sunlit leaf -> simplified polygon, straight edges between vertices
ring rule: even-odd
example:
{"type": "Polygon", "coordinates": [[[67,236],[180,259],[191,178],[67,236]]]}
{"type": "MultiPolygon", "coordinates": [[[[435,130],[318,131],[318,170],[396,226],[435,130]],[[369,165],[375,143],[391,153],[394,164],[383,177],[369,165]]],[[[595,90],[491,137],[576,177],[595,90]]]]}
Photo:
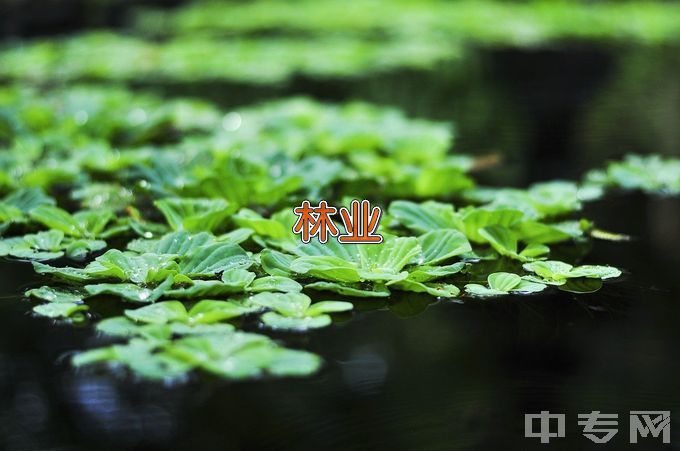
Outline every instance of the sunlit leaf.
{"type": "Polygon", "coordinates": [[[488,275],[487,279],[488,287],[478,284],[467,284],[465,287],[466,292],[473,296],[480,296],[484,297],[493,296],[506,295],[511,293],[522,294],[536,293],[545,289],[546,285],[539,282],[528,280],[514,273],[502,272],[497,272],[488,275]]]}
{"type": "Polygon", "coordinates": [[[289,277],[292,273],[290,267],[295,258],[294,256],[293,256],[269,249],[264,249],[260,255],[260,262],[264,271],[273,276],[289,277]]]}
{"type": "Polygon", "coordinates": [[[463,262],[458,262],[450,265],[442,266],[418,266],[408,274],[407,280],[415,282],[424,282],[449,276],[457,273],[464,269],[467,264],[463,262]]]}
{"type": "Polygon", "coordinates": [[[310,316],[315,316],[323,313],[327,313],[348,311],[353,308],[353,304],[348,302],[338,301],[321,301],[313,304],[306,310],[306,314],[310,316]]]}
{"type": "Polygon", "coordinates": [[[128,301],[144,303],[151,303],[156,301],[172,284],[172,279],[168,279],[153,289],[139,286],[131,283],[102,283],[94,285],[85,285],[84,288],[90,296],[111,295],[120,297],[128,301]]]}
{"type": "Polygon", "coordinates": [[[74,217],[64,210],[51,205],[40,205],[30,210],[29,214],[32,219],[48,227],[62,232],[67,235],[77,237],[87,236],[87,232],[82,226],[74,217]]]}
{"type": "Polygon", "coordinates": [[[246,269],[252,264],[252,260],[249,256],[239,245],[230,243],[217,243],[193,248],[180,258],[179,263],[179,272],[190,277],[200,277],[213,276],[220,273],[234,269],[246,269]]]}
{"type": "Polygon", "coordinates": [[[188,320],[189,316],[186,309],[182,303],[178,301],[165,301],[131,310],[132,309],[125,310],[125,315],[129,318],[138,322],[153,324],[163,324],[175,321],[184,322],[188,320]]]}
{"type": "Polygon", "coordinates": [[[407,279],[396,282],[392,286],[400,290],[421,293],[427,293],[433,296],[449,298],[458,296],[460,290],[454,284],[436,283],[428,283],[407,279]]]}
{"type": "Polygon", "coordinates": [[[55,267],[37,262],[33,262],[33,267],[37,274],[48,274],[56,278],[73,282],[82,282],[92,280],[93,276],[89,275],[85,270],[79,268],[63,267],[55,267]]]}
{"type": "Polygon", "coordinates": [[[234,302],[213,300],[202,300],[193,306],[189,311],[189,322],[197,324],[208,324],[230,319],[257,310],[234,302]]]}
{"type": "Polygon", "coordinates": [[[88,310],[88,306],[81,303],[63,302],[50,302],[52,303],[43,304],[33,307],[33,311],[39,315],[51,318],[66,318],[73,317],[84,311],[88,310]]]}
{"type": "Polygon", "coordinates": [[[576,267],[560,261],[544,261],[540,262],[535,262],[524,264],[524,269],[534,273],[547,282],[558,282],[561,286],[567,279],[584,277],[587,278],[606,279],[619,277],[622,274],[620,269],[610,266],[590,265],[585,265],[576,267]]]}
{"type": "MultiPolygon", "coordinates": [[[[471,208],[463,211],[459,212],[460,222],[460,228],[468,239],[476,243],[483,243],[488,241],[488,237],[483,234],[482,230],[508,230],[509,227],[515,225],[524,217],[521,211],[509,209],[495,209],[471,208]]],[[[511,237],[504,237],[500,240],[503,248],[508,248],[512,241],[511,237]]]]}
{"type": "Polygon", "coordinates": [[[337,293],[342,295],[354,297],[387,297],[391,294],[388,288],[382,284],[372,284],[368,285],[364,284],[351,284],[320,281],[316,282],[305,284],[305,288],[310,288],[314,290],[329,291],[337,293]]]}
{"type": "Polygon", "coordinates": [[[290,265],[290,269],[296,273],[301,274],[307,274],[314,277],[331,281],[344,282],[358,282],[362,279],[355,264],[339,257],[325,255],[321,256],[310,256],[300,257],[294,260],[290,265]]]}
{"type": "Polygon", "coordinates": [[[448,229],[441,229],[428,232],[418,237],[418,241],[421,247],[423,256],[423,261],[417,263],[431,265],[443,261],[472,250],[470,244],[465,236],[459,231],[448,229]]]}
{"type": "Polygon", "coordinates": [[[267,277],[263,277],[253,280],[253,281],[248,288],[249,291],[254,292],[272,291],[287,292],[298,292],[302,290],[302,285],[294,280],[286,277],[276,276],[269,276],[267,277]]]}
{"type": "Polygon", "coordinates": [[[252,229],[256,234],[273,238],[283,238],[290,234],[290,229],[286,229],[281,222],[271,219],[264,218],[252,210],[246,209],[241,209],[238,213],[232,216],[232,220],[240,227],[246,227],[252,229]]]}
{"type": "Polygon", "coordinates": [[[178,266],[173,255],[163,255],[150,253],[139,255],[130,253],[122,252],[116,249],[111,249],[104,254],[98,257],[84,268],[84,273],[93,278],[105,279],[108,278],[118,279],[122,281],[129,281],[135,283],[147,283],[160,282],[164,280],[168,277],[178,272],[178,266]]]}
{"type": "Polygon", "coordinates": [[[197,199],[169,198],[156,201],[155,204],[165,217],[171,228],[175,230],[185,230],[190,232],[213,231],[217,229],[234,210],[229,203],[221,199],[197,199]]]}
{"type": "Polygon", "coordinates": [[[423,233],[439,229],[445,229],[456,228],[456,221],[453,206],[451,205],[430,201],[419,204],[407,201],[395,201],[390,204],[389,211],[390,216],[396,219],[407,228],[417,232],[423,233]]]}
{"type": "Polygon", "coordinates": [[[312,305],[309,297],[300,293],[261,293],[250,298],[251,303],[273,310],[262,315],[261,319],[265,325],[277,329],[302,330],[327,326],[331,323],[331,318],[325,313],[347,311],[353,308],[352,303],[337,301],[323,301],[312,305]]]}
{"type": "Polygon", "coordinates": [[[297,317],[289,317],[281,315],[275,312],[266,312],[261,317],[262,322],[269,327],[273,329],[293,330],[302,331],[310,329],[325,327],[331,324],[332,321],[330,316],[324,314],[315,316],[297,317]]]}
{"type": "Polygon", "coordinates": [[[499,272],[488,275],[488,284],[491,289],[505,292],[510,291],[520,284],[521,280],[520,276],[515,274],[503,272],[499,272]]]}
{"type": "Polygon", "coordinates": [[[26,296],[37,298],[48,302],[67,303],[82,303],[82,296],[78,293],[46,286],[43,286],[39,288],[29,290],[26,292],[26,296]]]}
{"type": "Polygon", "coordinates": [[[158,240],[149,240],[141,239],[130,242],[127,247],[130,250],[142,253],[173,254],[174,255],[183,256],[194,249],[212,244],[215,238],[209,233],[204,232],[193,234],[186,231],[177,231],[165,235],[158,240]]]}

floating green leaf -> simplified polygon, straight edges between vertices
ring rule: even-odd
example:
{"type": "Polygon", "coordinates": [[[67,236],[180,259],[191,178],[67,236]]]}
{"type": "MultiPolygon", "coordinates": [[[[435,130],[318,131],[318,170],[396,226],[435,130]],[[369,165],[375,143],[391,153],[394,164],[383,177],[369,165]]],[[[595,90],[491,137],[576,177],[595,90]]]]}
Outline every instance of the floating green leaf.
{"type": "Polygon", "coordinates": [[[482,297],[505,295],[512,293],[533,293],[541,291],[546,288],[545,284],[533,282],[522,278],[516,274],[504,272],[497,272],[489,275],[487,279],[488,287],[478,284],[467,284],[465,287],[466,292],[474,296],[484,296],[482,297]]]}
{"type": "Polygon", "coordinates": [[[204,232],[193,234],[186,231],[177,231],[165,235],[158,240],[139,239],[130,242],[127,247],[130,250],[141,253],[147,253],[168,254],[182,256],[196,248],[213,244],[214,240],[214,236],[209,233],[204,232]]]}
{"type": "Polygon", "coordinates": [[[233,211],[228,202],[220,199],[200,199],[170,198],[156,201],[155,204],[163,214],[171,228],[175,230],[186,230],[190,232],[215,231],[233,211]]]}
{"type": "Polygon", "coordinates": [[[268,291],[283,292],[298,292],[302,290],[302,285],[294,280],[286,277],[278,276],[268,276],[254,279],[248,288],[249,291],[254,292],[264,292],[268,291]]]}
{"type": "Polygon", "coordinates": [[[26,292],[26,296],[33,297],[49,302],[64,303],[82,303],[83,297],[78,293],[46,286],[43,286],[39,288],[29,290],[26,292]]]}
{"type": "Polygon", "coordinates": [[[435,264],[461,254],[472,251],[472,249],[466,237],[462,233],[455,230],[447,229],[441,229],[439,230],[433,230],[418,237],[418,241],[421,247],[423,256],[423,261],[418,263],[430,265],[435,264]]]}
{"type": "Polygon", "coordinates": [[[179,271],[180,273],[193,278],[198,277],[208,277],[234,269],[245,269],[252,265],[252,260],[249,256],[239,245],[230,243],[216,243],[205,246],[195,247],[180,258],[179,265],[179,271]]]}
{"type": "Polygon", "coordinates": [[[34,234],[29,234],[19,237],[0,240],[0,256],[4,256],[8,255],[16,258],[41,261],[56,259],[65,256],[75,259],[82,259],[89,253],[100,250],[106,247],[106,242],[99,240],[90,240],[66,238],[62,232],[58,230],[50,230],[45,232],[41,232],[34,234]]]}
{"type": "Polygon", "coordinates": [[[92,278],[105,279],[109,278],[141,284],[157,283],[162,281],[178,272],[179,268],[173,255],[164,255],[148,253],[140,255],[120,251],[116,249],[112,249],[98,257],[84,268],[83,273],[92,278]]]}
{"type": "Polygon", "coordinates": [[[539,282],[555,285],[562,285],[567,282],[567,279],[584,277],[585,278],[607,279],[619,277],[622,273],[619,269],[611,266],[587,265],[579,266],[575,267],[567,263],[559,261],[541,261],[523,264],[525,270],[535,273],[539,282]]]}
{"type": "Polygon", "coordinates": [[[530,244],[524,248],[521,252],[518,252],[518,238],[516,233],[506,227],[500,226],[487,226],[478,231],[479,235],[489,242],[489,244],[501,255],[525,262],[536,260],[549,252],[549,248],[541,244],[530,244]]]}
{"type": "Polygon", "coordinates": [[[165,291],[169,289],[172,284],[173,279],[170,277],[156,287],[152,289],[129,283],[102,283],[94,285],[85,285],[84,288],[90,296],[110,295],[117,296],[130,302],[149,303],[154,302],[163,295],[165,291]]]}
{"type": "Polygon", "coordinates": [[[456,228],[457,222],[453,207],[454,206],[431,201],[427,201],[420,204],[407,201],[395,201],[390,204],[389,211],[390,216],[398,220],[404,226],[416,232],[423,233],[439,229],[456,228]]]}
{"type": "MultiPolygon", "coordinates": [[[[356,299],[357,309],[388,308],[402,317],[415,315],[441,298],[456,298],[462,285],[469,295],[488,296],[534,293],[554,284],[571,293],[591,293],[622,272],[610,266],[572,266],[597,230],[591,220],[576,216],[584,203],[600,197],[610,187],[639,188],[649,192],[672,194],[678,170],[672,158],[628,158],[586,178],[582,184],[568,181],[541,182],[525,188],[475,188],[468,171],[483,168],[487,160],[455,153],[451,125],[408,118],[397,110],[358,102],[330,105],[303,98],[277,100],[226,112],[208,103],[189,99],[173,100],[120,87],[71,86],[54,88],[53,80],[74,78],[136,80],[140,70],[166,80],[249,79],[256,73],[270,81],[287,79],[293,71],[317,75],[393,64],[379,61],[388,51],[422,65],[458,50],[441,45],[440,24],[414,42],[411,34],[374,24],[366,36],[341,36],[321,52],[313,39],[251,36],[241,42],[211,38],[150,40],[106,34],[27,45],[18,55],[13,47],[0,52],[0,74],[30,73],[21,80],[49,78],[50,83],[32,87],[25,83],[0,87],[0,142],[4,151],[0,163],[0,256],[31,260],[36,274],[51,277],[48,285],[28,291],[26,296],[47,302],[33,311],[53,318],[90,319],[100,333],[121,342],[81,353],[72,360],[77,365],[101,362],[130,369],[137,376],[154,379],[185,378],[197,370],[228,378],[310,374],[318,368],[321,360],[311,353],[283,348],[265,336],[238,332],[256,315],[267,328],[300,331],[330,325],[332,313],[352,310],[352,304],[341,301],[312,302],[311,293],[356,299]],[[304,245],[292,229],[296,219],[293,208],[306,199],[340,207],[357,198],[388,206],[378,230],[385,240],[379,244],[343,244],[333,237],[324,245],[315,239],[304,245]],[[183,66],[198,44],[203,45],[201,67],[183,66]],[[38,262],[64,257],[85,260],[66,266],[38,262]],[[551,249],[571,263],[543,260],[551,249]],[[86,63],[53,65],[74,55],[86,63]],[[655,183],[645,171],[659,172],[662,183],[655,183]],[[123,305],[126,316],[108,315],[123,305]],[[129,64],[139,56],[150,65],[129,64]],[[411,54],[400,54],[407,40],[411,54]],[[98,314],[86,317],[88,305],[98,314]],[[215,66],[204,72],[203,63],[215,66]]],[[[318,27],[310,20],[295,27],[318,27]]],[[[414,4],[404,10],[427,11],[414,4]]]]}
{"type": "Polygon", "coordinates": [[[342,295],[354,297],[387,297],[391,294],[388,288],[382,284],[372,284],[368,286],[360,284],[353,284],[319,281],[306,284],[304,288],[310,288],[315,290],[328,291],[334,292],[342,295]]]}
{"type": "Polygon", "coordinates": [[[273,310],[262,315],[261,319],[265,325],[275,329],[302,330],[313,328],[325,327],[331,323],[331,318],[325,313],[347,311],[353,308],[352,303],[337,301],[324,301],[313,304],[308,296],[300,293],[259,293],[249,300],[254,304],[273,310]]]}
{"type": "Polygon", "coordinates": [[[65,302],[52,302],[54,303],[43,304],[33,307],[33,311],[39,315],[51,318],[77,318],[84,311],[88,310],[88,306],[81,303],[65,302]]]}

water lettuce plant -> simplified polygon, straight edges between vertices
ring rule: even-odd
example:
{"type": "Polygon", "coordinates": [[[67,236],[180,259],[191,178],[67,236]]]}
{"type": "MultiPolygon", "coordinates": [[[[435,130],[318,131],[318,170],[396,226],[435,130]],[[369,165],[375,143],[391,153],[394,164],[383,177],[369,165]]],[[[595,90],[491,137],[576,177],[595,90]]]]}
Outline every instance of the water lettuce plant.
{"type": "Polygon", "coordinates": [[[331,317],[326,313],[347,311],[353,308],[352,303],[340,301],[321,301],[313,304],[309,297],[301,293],[278,293],[262,292],[249,299],[250,303],[272,310],[261,315],[262,322],[270,328],[303,331],[308,329],[324,327],[331,324],[331,317]]]}
{"type": "Polygon", "coordinates": [[[523,294],[539,292],[546,288],[545,284],[531,281],[521,277],[517,274],[504,272],[491,273],[487,278],[487,283],[488,287],[478,284],[467,284],[465,287],[466,292],[474,296],[480,296],[484,297],[493,296],[505,295],[513,293],[518,294],[523,294]]]}
{"type": "Polygon", "coordinates": [[[626,190],[641,190],[645,192],[666,195],[680,195],[680,158],[664,158],[658,155],[628,155],[621,161],[613,161],[603,170],[593,170],[586,174],[584,183],[588,185],[626,190]]]}
{"type": "MultiPolygon", "coordinates": [[[[670,2],[629,1],[620,3],[603,2],[585,5],[568,1],[537,1],[521,2],[428,0],[421,2],[402,0],[354,0],[350,10],[342,0],[298,1],[294,8],[282,0],[259,0],[245,3],[196,2],[177,9],[142,11],[136,15],[136,23],[123,33],[101,30],[58,39],[42,40],[11,46],[0,53],[0,78],[47,83],[97,80],[123,82],[201,82],[226,81],[268,85],[286,82],[301,74],[310,77],[352,77],[398,69],[427,69],[445,61],[461,61],[467,45],[505,45],[533,47],[565,41],[602,40],[642,43],[666,43],[680,41],[680,7],[670,2]],[[495,26],[488,27],[490,16],[495,26]]],[[[129,139],[140,137],[139,130],[131,129],[129,139]]],[[[147,131],[158,135],[158,129],[147,131]]]]}
{"type": "Polygon", "coordinates": [[[429,69],[442,61],[458,61],[466,46],[495,44],[532,47],[563,41],[604,40],[643,43],[677,42],[680,37],[680,7],[670,2],[629,1],[621,3],[582,4],[570,1],[532,2],[463,1],[353,0],[351,12],[341,0],[296,2],[295,9],[283,0],[259,0],[242,3],[197,2],[183,8],[142,12],[137,15],[136,25],[122,33],[99,31],[53,40],[40,40],[11,47],[0,53],[0,78],[48,83],[92,80],[163,83],[225,80],[244,83],[273,84],[285,82],[300,74],[312,77],[347,77],[396,69],[429,69]],[[489,27],[489,17],[493,17],[494,27],[489,27]]]}
{"type": "Polygon", "coordinates": [[[526,280],[536,281],[540,283],[555,285],[562,285],[566,283],[568,279],[577,278],[585,278],[606,279],[619,277],[622,271],[615,267],[598,265],[588,265],[576,266],[560,261],[541,261],[523,264],[524,269],[535,274],[526,276],[526,280]]]}
{"type": "Polygon", "coordinates": [[[439,62],[458,57],[461,51],[460,46],[455,43],[443,47],[432,37],[396,37],[376,42],[349,35],[322,38],[311,40],[299,37],[219,39],[197,36],[182,36],[162,41],[104,31],[95,31],[61,39],[39,40],[12,48],[0,52],[0,80],[13,79],[43,83],[57,81],[66,83],[76,81],[139,82],[143,81],[156,83],[228,81],[263,85],[287,82],[298,73],[317,78],[347,77],[363,73],[374,73],[403,68],[417,69],[427,68],[439,62]]]}
{"type": "Polygon", "coordinates": [[[283,348],[264,335],[210,328],[206,329],[168,328],[165,337],[162,332],[155,336],[146,338],[133,337],[126,343],[91,350],[76,355],[72,363],[77,367],[99,363],[130,370],[139,377],[154,380],[170,380],[185,379],[190,371],[199,370],[221,377],[231,379],[239,379],[259,377],[266,375],[277,376],[300,376],[315,372],[320,366],[321,362],[318,356],[308,352],[283,348]]]}
{"type": "Polygon", "coordinates": [[[298,1],[294,10],[284,0],[260,0],[234,5],[215,2],[195,2],[179,9],[143,9],[136,15],[136,32],[158,36],[193,34],[221,37],[270,33],[301,35],[310,38],[326,33],[351,34],[374,38],[394,35],[432,33],[450,39],[489,43],[526,45],[561,39],[582,40],[592,38],[655,42],[677,38],[680,28],[677,23],[680,12],[677,6],[656,2],[629,1],[624,3],[599,3],[587,5],[570,1],[529,1],[520,3],[488,1],[458,1],[428,0],[415,2],[407,0],[354,0],[351,10],[347,10],[345,1],[335,0],[320,2],[309,0],[298,1]],[[488,17],[494,17],[494,27],[488,27],[488,17]]]}
{"type": "Polygon", "coordinates": [[[84,320],[83,312],[89,310],[89,307],[84,303],[83,298],[78,292],[72,291],[67,291],[60,289],[47,286],[28,290],[25,294],[28,297],[33,297],[47,302],[33,307],[33,312],[41,316],[52,318],[69,318],[76,321],[80,321],[84,320]]]}
{"type": "MultiPolygon", "coordinates": [[[[595,225],[583,216],[583,204],[605,195],[617,173],[643,160],[633,156],[604,170],[608,177],[589,177],[582,182],[551,181],[521,189],[478,187],[469,173],[476,159],[455,153],[450,125],[409,118],[397,110],[358,103],[327,105],[307,99],[285,99],[226,112],[207,103],[188,99],[166,102],[159,97],[118,88],[74,87],[56,90],[12,86],[0,89],[0,146],[4,151],[0,163],[0,256],[29,261],[42,282],[26,292],[35,314],[63,322],[90,322],[102,337],[94,348],[77,353],[72,361],[78,367],[106,365],[152,380],[184,379],[198,371],[230,379],[311,374],[321,366],[321,358],[307,350],[287,348],[283,342],[290,333],[325,327],[373,302],[403,316],[441,300],[528,294],[558,289],[575,294],[595,291],[622,273],[614,266],[581,264],[582,255],[557,261],[558,249],[572,249],[591,239],[595,225]],[[323,199],[339,206],[364,198],[383,208],[380,244],[303,243],[293,231],[294,209],[303,199],[323,199]],[[275,329],[278,341],[267,336],[275,329]]],[[[671,184],[680,172],[674,160],[651,157],[648,163],[671,184]]],[[[673,190],[647,188],[641,183],[626,187],[673,194],[673,190]]]]}

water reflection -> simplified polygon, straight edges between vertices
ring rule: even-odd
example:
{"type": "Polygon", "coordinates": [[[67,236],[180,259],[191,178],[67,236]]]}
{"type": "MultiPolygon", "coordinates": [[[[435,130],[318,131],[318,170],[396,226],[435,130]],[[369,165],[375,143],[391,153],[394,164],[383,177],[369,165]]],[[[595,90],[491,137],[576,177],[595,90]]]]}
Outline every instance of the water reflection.
{"type": "Polygon", "coordinates": [[[388,372],[388,365],[385,359],[378,350],[370,347],[360,348],[353,350],[348,361],[343,362],[339,362],[344,380],[349,389],[364,395],[371,394],[379,392],[384,382],[388,372]]]}

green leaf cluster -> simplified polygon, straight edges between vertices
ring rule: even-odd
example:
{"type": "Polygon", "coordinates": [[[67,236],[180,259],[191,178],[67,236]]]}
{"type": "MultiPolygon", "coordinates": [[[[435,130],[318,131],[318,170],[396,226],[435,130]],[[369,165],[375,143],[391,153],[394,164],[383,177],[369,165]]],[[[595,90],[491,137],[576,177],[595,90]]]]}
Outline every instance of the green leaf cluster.
{"type": "Polygon", "coordinates": [[[680,195],[680,158],[664,158],[658,155],[627,155],[623,160],[610,162],[604,170],[594,170],[586,174],[584,185],[597,189],[616,188],[624,190],[639,190],[650,194],[673,195],[680,195]]]}
{"type": "MultiPolygon", "coordinates": [[[[1,88],[0,143],[4,151],[0,167],[0,256],[32,260],[34,271],[50,282],[25,294],[41,302],[32,311],[57,321],[92,321],[108,341],[73,358],[78,367],[99,362],[129,370],[137,376],[156,379],[185,378],[197,370],[231,378],[309,374],[319,368],[321,358],[306,351],[289,349],[263,335],[271,330],[296,333],[327,326],[365,305],[385,305],[398,316],[420,311],[434,301],[465,296],[522,295],[556,288],[576,294],[597,291],[604,281],[621,276],[621,271],[611,266],[577,265],[578,256],[566,262],[556,260],[560,249],[574,250],[588,240],[594,224],[580,217],[583,203],[601,197],[609,183],[554,181],[519,189],[477,187],[468,173],[475,160],[450,152],[453,135],[449,125],[408,118],[396,110],[359,103],[327,105],[306,99],[281,100],[227,112],[191,99],[165,103],[161,98],[117,88],[74,87],[55,91],[35,88],[1,88]],[[346,205],[354,198],[367,199],[383,208],[380,244],[303,243],[291,230],[295,219],[292,209],[304,199],[323,199],[336,206],[346,205]],[[121,303],[108,309],[99,320],[101,305],[121,303]],[[245,333],[258,326],[262,334],[245,333]]],[[[675,163],[658,160],[656,169],[676,173],[675,163]]]]}
{"type": "Polygon", "coordinates": [[[327,33],[356,35],[371,38],[408,35],[434,34],[450,41],[460,40],[507,45],[535,45],[556,40],[608,39],[653,42],[677,39],[680,29],[677,23],[680,11],[676,6],[657,2],[628,1],[624,3],[603,3],[587,4],[564,0],[552,1],[502,2],[486,0],[467,1],[423,0],[416,2],[405,0],[355,0],[350,11],[342,0],[329,0],[322,2],[311,0],[299,0],[293,9],[285,0],[260,0],[251,2],[235,4],[197,2],[178,9],[145,9],[137,13],[135,27],[138,33],[159,36],[180,35],[196,35],[220,37],[273,33],[305,36],[310,39],[327,33]],[[489,16],[495,19],[492,28],[488,24],[489,16]]]}
{"type": "Polygon", "coordinates": [[[183,8],[140,12],[135,25],[125,33],[89,32],[59,40],[40,40],[11,47],[0,53],[0,78],[37,81],[45,83],[93,80],[160,83],[230,81],[271,85],[288,81],[300,74],[310,77],[350,77],[400,68],[411,69],[430,68],[443,61],[459,61],[468,44],[532,47],[565,41],[602,40],[644,43],[666,43],[680,40],[680,7],[674,3],[635,1],[588,4],[564,0],[519,2],[426,0],[417,2],[406,0],[353,0],[350,11],[343,0],[301,0],[293,8],[285,0],[260,0],[240,3],[196,2],[183,8]]]}

